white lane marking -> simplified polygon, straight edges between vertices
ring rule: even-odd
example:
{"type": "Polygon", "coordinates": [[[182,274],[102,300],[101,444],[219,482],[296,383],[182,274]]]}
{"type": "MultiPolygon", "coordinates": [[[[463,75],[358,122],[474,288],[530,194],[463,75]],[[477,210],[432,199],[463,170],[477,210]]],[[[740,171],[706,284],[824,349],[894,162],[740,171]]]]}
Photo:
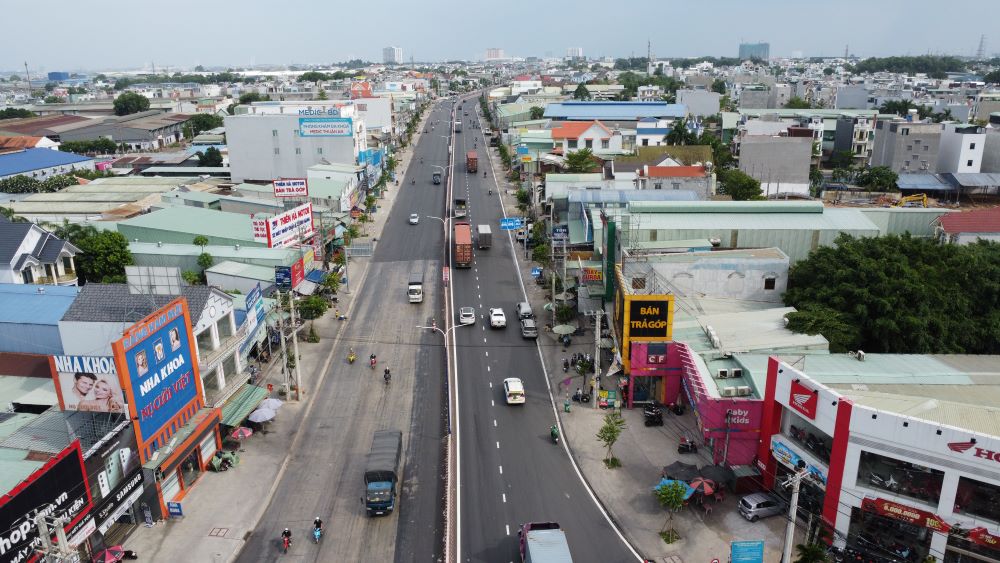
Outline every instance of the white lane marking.
{"type": "Polygon", "coordinates": [[[500,448],[500,444],[498,440],[496,443],[496,448],[498,449],[500,448]]]}
{"type": "Polygon", "coordinates": [[[505,493],[502,493],[502,502],[505,503],[506,503],[506,497],[505,493]]]}
{"type": "Polygon", "coordinates": [[[497,421],[496,419],[493,419],[493,423],[494,427],[497,427],[498,426],[497,421]]]}
{"type": "MultiPolygon", "coordinates": [[[[491,371],[491,367],[489,366],[487,366],[487,371],[489,372],[491,371]]],[[[492,387],[492,384],[491,385],[492,387]]]]}
{"type": "Polygon", "coordinates": [[[508,537],[510,534],[510,529],[509,525],[505,525],[505,532],[508,537]]]}
{"type": "Polygon", "coordinates": [[[485,337],[483,340],[484,344],[488,343],[487,342],[487,340],[485,337]]]}
{"type": "Polygon", "coordinates": [[[487,357],[489,356],[489,352],[487,351],[485,351],[485,356],[487,357]]]}
{"type": "Polygon", "coordinates": [[[495,400],[491,399],[491,406],[495,406],[495,400]]]}
{"type": "Polygon", "coordinates": [[[499,472],[502,476],[503,472],[503,469],[501,464],[500,466],[498,466],[499,468],[499,472]]]}
{"type": "MultiPolygon", "coordinates": [[[[492,381],[491,381],[489,382],[488,383],[489,387],[492,388],[492,381]]],[[[489,371],[489,366],[488,369],[489,371]]]]}

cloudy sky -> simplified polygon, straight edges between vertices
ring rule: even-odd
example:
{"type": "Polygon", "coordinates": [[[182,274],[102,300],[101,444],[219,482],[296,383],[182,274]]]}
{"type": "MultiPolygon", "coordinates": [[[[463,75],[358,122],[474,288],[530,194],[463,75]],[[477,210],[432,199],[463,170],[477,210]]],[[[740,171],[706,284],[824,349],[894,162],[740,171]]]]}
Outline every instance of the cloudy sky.
{"type": "Polygon", "coordinates": [[[188,0],[154,1],[52,0],[42,7],[32,2],[5,2],[0,71],[22,71],[25,59],[32,71],[142,68],[155,62],[157,68],[274,63],[327,63],[355,58],[380,61],[382,46],[397,45],[416,60],[482,59],[487,47],[503,48],[508,56],[564,56],[568,47],[583,47],[585,56],[644,56],[648,38],[657,57],[735,56],[740,41],[769,41],[772,56],[842,55],[846,45],[859,57],[934,53],[974,55],[982,33],[987,35],[987,53],[1000,53],[1000,34],[994,27],[1000,13],[1000,0],[955,0],[948,3],[948,18],[935,19],[943,4],[926,0],[634,0],[619,2],[604,0],[511,0],[503,3],[462,0],[368,0],[360,3],[335,0],[240,1],[224,3],[188,0]]]}

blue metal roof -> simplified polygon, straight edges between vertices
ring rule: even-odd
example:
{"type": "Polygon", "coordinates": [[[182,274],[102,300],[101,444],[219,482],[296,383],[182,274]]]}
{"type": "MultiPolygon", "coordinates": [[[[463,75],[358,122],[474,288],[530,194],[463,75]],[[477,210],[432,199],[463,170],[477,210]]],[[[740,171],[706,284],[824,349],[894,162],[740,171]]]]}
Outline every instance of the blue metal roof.
{"type": "Polygon", "coordinates": [[[640,127],[636,129],[636,135],[665,135],[669,133],[673,129],[669,128],[648,128],[640,127]]]}
{"type": "Polygon", "coordinates": [[[594,102],[568,101],[559,103],[551,103],[546,106],[544,117],[551,118],[573,120],[639,120],[645,118],[681,118],[687,114],[687,107],[682,104],[671,104],[664,102],[618,102],[612,101],[594,102]]]}
{"type": "Polygon", "coordinates": [[[57,326],[59,321],[72,304],[79,290],[77,286],[64,286],[21,284],[0,284],[0,323],[12,323],[57,326]]]}
{"type": "Polygon", "coordinates": [[[309,272],[305,277],[306,280],[319,284],[322,283],[326,276],[326,272],[318,269],[314,269],[309,272]]]}
{"type": "Polygon", "coordinates": [[[936,174],[922,173],[915,174],[899,174],[897,182],[897,185],[900,190],[941,191],[954,191],[952,186],[936,174]]]}
{"type": "Polygon", "coordinates": [[[33,148],[22,151],[0,155],[0,177],[15,175],[46,168],[73,164],[92,160],[91,158],[71,153],[43,148],[33,148]]]}

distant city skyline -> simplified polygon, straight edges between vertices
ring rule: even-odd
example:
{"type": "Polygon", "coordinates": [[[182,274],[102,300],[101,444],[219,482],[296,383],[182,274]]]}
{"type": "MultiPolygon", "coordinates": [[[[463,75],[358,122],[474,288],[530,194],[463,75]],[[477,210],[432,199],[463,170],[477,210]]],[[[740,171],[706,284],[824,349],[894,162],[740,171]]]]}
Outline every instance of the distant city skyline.
{"type": "Polygon", "coordinates": [[[519,10],[496,11],[487,18],[470,17],[466,1],[438,0],[420,5],[401,0],[375,0],[366,5],[368,25],[323,26],[323,22],[341,21],[342,6],[310,0],[292,10],[253,0],[220,15],[206,14],[204,2],[175,0],[166,11],[161,4],[136,3],[114,17],[85,3],[60,4],[36,26],[37,6],[18,2],[5,7],[6,20],[22,24],[5,26],[4,41],[8,48],[0,50],[0,72],[23,73],[25,60],[32,72],[118,70],[151,68],[190,69],[200,64],[209,67],[244,67],[249,65],[328,64],[356,59],[381,63],[386,44],[401,47],[407,61],[484,60],[488,48],[502,49],[507,57],[560,55],[578,47],[588,58],[645,56],[648,39],[657,58],[710,56],[736,57],[741,43],[769,42],[771,58],[784,58],[799,53],[805,56],[841,56],[848,45],[851,53],[862,57],[877,56],[939,54],[971,56],[976,53],[981,35],[986,34],[986,54],[1000,53],[1000,34],[991,35],[997,0],[960,0],[950,5],[952,13],[981,14],[960,24],[946,24],[937,31],[914,19],[941,6],[928,0],[844,0],[820,5],[793,0],[768,0],[754,5],[741,0],[721,0],[696,4],[675,0],[645,1],[612,7],[596,0],[559,0],[536,16],[541,20],[527,26],[519,10]],[[544,13],[559,13],[558,20],[546,25],[544,13]]]}

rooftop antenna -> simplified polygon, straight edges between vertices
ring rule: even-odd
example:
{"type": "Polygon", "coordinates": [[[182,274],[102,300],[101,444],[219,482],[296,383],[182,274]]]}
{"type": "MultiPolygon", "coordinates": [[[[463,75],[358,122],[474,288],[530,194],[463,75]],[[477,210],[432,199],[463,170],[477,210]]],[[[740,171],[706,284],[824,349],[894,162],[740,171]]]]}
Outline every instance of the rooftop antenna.
{"type": "Polygon", "coordinates": [[[982,34],[979,43],[978,48],[976,52],[976,60],[984,60],[986,57],[986,43],[985,34],[982,34]]]}
{"type": "Polygon", "coordinates": [[[31,88],[30,75],[28,69],[28,64],[25,60],[24,64],[25,70],[25,76],[27,83],[28,96],[30,97],[31,93],[31,88]]]}
{"type": "Polygon", "coordinates": [[[847,44],[846,46],[845,44],[844,57],[846,60],[849,56],[849,44],[847,44]]]}

